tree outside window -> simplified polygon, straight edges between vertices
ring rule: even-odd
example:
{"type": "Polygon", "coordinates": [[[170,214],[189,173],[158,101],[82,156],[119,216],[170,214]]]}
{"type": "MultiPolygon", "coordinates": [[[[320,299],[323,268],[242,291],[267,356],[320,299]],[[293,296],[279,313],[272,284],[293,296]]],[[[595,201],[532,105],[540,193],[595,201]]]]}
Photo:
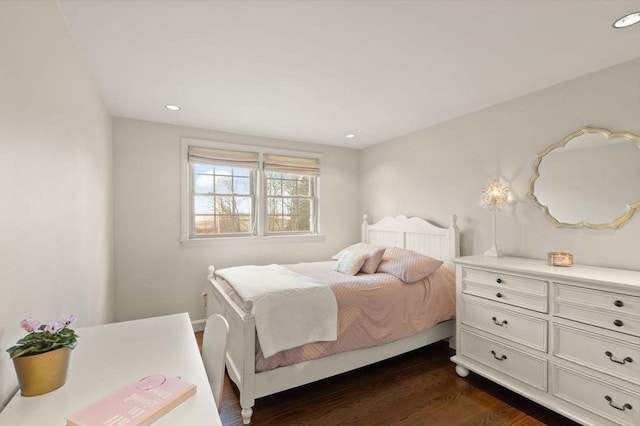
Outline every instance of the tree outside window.
{"type": "Polygon", "coordinates": [[[252,190],[252,170],[243,168],[205,164],[193,164],[194,177],[193,194],[193,207],[194,217],[193,231],[196,236],[225,234],[249,234],[252,230],[253,195],[252,190]]]}
{"type": "Polygon", "coordinates": [[[267,209],[266,213],[268,233],[289,232],[302,232],[309,233],[313,231],[314,215],[314,209],[315,177],[286,173],[266,172],[266,181],[267,209]]]}

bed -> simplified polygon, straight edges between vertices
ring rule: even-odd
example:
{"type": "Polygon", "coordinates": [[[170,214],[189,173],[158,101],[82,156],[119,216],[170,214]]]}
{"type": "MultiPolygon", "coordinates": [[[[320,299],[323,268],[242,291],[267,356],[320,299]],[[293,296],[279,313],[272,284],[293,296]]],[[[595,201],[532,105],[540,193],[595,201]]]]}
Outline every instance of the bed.
{"type": "MultiPolygon", "coordinates": [[[[216,273],[215,268],[210,265],[206,298],[207,316],[216,313],[222,314],[230,325],[226,363],[229,376],[239,389],[243,423],[250,424],[255,399],[309,383],[396,356],[453,336],[455,332],[455,319],[448,319],[408,336],[372,347],[351,350],[287,365],[264,365],[264,358],[256,335],[256,320],[251,302],[243,302],[216,273]]],[[[420,218],[401,216],[385,218],[374,224],[369,224],[365,214],[362,226],[362,243],[379,246],[403,248],[441,260],[443,272],[452,274],[454,270],[453,259],[459,255],[459,233],[455,216],[451,216],[451,225],[447,228],[438,227],[420,218]]],[[[278,358],[279,354],[266,360],[278,358]]]]}

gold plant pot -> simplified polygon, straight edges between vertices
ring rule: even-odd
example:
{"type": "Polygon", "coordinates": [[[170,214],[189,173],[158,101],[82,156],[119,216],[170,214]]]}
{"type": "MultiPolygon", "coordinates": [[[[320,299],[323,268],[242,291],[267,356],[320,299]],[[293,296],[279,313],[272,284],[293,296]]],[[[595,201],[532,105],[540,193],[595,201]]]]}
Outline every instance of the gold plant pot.
{"type": "Polygon", "coordinates": [[[65,384],[71,351],[69,348],[60,348],[55,350],[38,354],[13,358],[14,367],[16,372],[22,396],[35,396],[44,394],[52,391],[65,384]]]}

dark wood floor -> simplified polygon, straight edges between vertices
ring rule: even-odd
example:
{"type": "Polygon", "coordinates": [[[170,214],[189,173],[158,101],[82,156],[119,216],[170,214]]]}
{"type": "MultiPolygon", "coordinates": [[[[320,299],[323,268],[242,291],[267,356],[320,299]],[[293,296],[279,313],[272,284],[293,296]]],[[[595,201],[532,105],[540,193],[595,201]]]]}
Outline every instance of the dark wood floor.
{"type": "MultiPolygon", "coordinates": [[[[452,353],[445,342],[440,342],[404,355],[328,379],[274,395],[257,399],[251,425],[435,425],[439,426],[458,425],[510,425],[525,426],[554,425],[571,426],[577,424],[500,386],[472,373],[466,378],[458,377],[449,358],[452,353]]],[[[226,426],[242,425],[237,387],[226,377],[221,406],[222,423],[226,426]]],[[[202,333],[195,333],[199,340],[202,333]]]]}

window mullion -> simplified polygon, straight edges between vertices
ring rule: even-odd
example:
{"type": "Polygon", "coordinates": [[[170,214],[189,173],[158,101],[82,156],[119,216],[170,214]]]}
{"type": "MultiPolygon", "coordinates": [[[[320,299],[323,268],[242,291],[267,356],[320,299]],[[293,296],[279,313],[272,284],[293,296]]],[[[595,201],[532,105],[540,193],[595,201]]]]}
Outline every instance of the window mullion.
{"type": "Polygon", "coordinates": [[[266,218],[265,214],[266,208],[266,181],[262,167],[262,161],[260,161],[260,165],[258,169],[254,171],[255,182],[253,186],[254,190],[255,202],[253,206],[255,217],[255,225],[256,223],[255,235],[260,236],[265,236],[265,222],[266,218]]]}
{"type": "Polygon", "coordinates": [[[191,164],[189,164],[189,197],[190,207],[189,212],[190,210],[189,219],[189,235],[191,239],[195,234],[195,191],[194,172],[195,170],[191,164]]]}

